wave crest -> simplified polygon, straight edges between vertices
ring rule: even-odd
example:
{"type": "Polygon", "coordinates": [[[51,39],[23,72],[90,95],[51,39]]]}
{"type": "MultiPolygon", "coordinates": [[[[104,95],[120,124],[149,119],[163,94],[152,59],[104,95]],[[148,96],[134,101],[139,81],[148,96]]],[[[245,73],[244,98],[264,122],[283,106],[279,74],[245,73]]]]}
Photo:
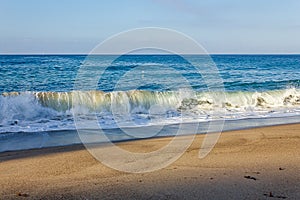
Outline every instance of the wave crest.
{"type": "Polygon", "coordinates": [[[291,88],[291,89],[267,91],[263,92],[227,92],[223,94],[216,92],[198,92],[191,96],[190,93],[184,93],[181,91],[169,91],[161,92],[137,90],[127,91],[104,92],[100,91],[83,91],[61,92],[18,92],[2,93],[2,99],[8,98],[12,99],[17,98],[21,101],[32,97],[38,101],[41,106],[59,111],[64,111],[71,110],[73,104],[72,100],[76,99],[76,105],[80,105],[85,107],[92,111],[110,111],[112,105],[115,105],[119,107],[126,107],[128,111],[132,111],[134,108],[141,107],[148,109],[153,105],[159,105],[163,107],[180,111],[195,109],[205,110],[210,109],[225,108],[229,110],[234,108],[237,109],[245,109],[250,107],[258,109],[279,108],[300,106],[300,89],[291,88]],[[225,99],[220,99],[221,97],[225,97],[225,99]]]}

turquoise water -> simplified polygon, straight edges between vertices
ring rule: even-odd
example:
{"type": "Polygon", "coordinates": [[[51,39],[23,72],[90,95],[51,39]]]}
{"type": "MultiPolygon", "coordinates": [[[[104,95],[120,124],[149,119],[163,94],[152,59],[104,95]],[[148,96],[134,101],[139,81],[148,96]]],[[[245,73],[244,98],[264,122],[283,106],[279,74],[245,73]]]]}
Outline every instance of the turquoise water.
{"type": "MultiPolygon", "coordinates": [[[[127,55],[119,57],[110,63],[111,56],[93,56],[86,60],[86,55],[1,55],[0,60],[0,111],[0,144],[7,144],[0,151],[7,150],[10,138],[22,138],[33,134],[37,137],[42,137],[45,144],[45,135],[54,132],[67,135],[65,131],[75,131],[73,116],[74,111],[80,114],[81,120],[88,122],[91,117],[96,115],[101,128],[108,130],[110,135],[116,136],[116,140],[129,139],[120,135],[120,128],[128,128],[153,127],[163,125],[170,128],[179,123],[191,123],[200,122],[204,124],[214,120],[225,120],[225,127],[233,129],[247,127],[245,120],[249,122],[249,127],[296,122],[300,122],[300,55],[211,55],[213,63],[199,56],[186,56],[191,60],[199,65],[205,74],[213,73],[209,81],[213,83],[222,80],[223,89],[219,84],[212,84],[208,86],[204,76],[188,61],[179,56],[173,55],[127,55]],[[79,69],[84,65],[87,66],[88,73],[86,77],[87,82],[83,82],[84,90],[73,91],[79,69]],[[215,64],[218,72],[210,72],[207,67],[215,64]],[[96,77],[98,81],[95,85],[89,85],[89,80],[96,77]],[[74,104],[74,95],[80,100],[80,106],[74,104]],[[99,70],[105,71],[99,77],[99,70]],[[218,74],[221,79],[213,75],[218,74]]],[[[74,139],[70,138],[58,144],[72,144],[74,139]]],[[[172,131],[166,131],[161,135],[172,135],[172,131]]],[[[198,132],[206,132],[203,128],[198,132]]],[[[35,141],[31,137],[27,141],[35,141]]]]}
{"type": "MultiPolygon", "coordinates": [[[[216,64],[223,79],[226,91],[265,91],[291,88],[292,87],[299,88],[300,84],[300,55],[216,55],[211,57],[216,64]]],[[[87,56],[73,56],[69,55],[51,56],[19,56],[0,56],[0,71],[1,75],[0,88],[0,92],[27,91],[71,91],[79,68],[87,56]]],[[[155,55],[151,56],[139,55],[123,56],[114,61],[107,70],[102,82],[99,82],[98,89],[104,91],[112,91],[116,82],[124,72],[139,66],[159,66],[158,75],[164,71],[167,67],[171,67],[175,69],[180,73],[186,75],[189,79],[190,84],[197,90],[200,91],[206,87],[201,79],[191,68],[187,62],[178,56],[172,55],[155,55]]],[[[95,59],[94,67],[98,67],[105,66],[107,60],[109,60],[109,56],[98,56],[95,59]]],[[[147,90],[160,91],[159,85],[152,85],[145,86],[141,89],[147,90]]],[[[171,85],[177,83],[170,74],[168,77],[164,76],[171,85]]]]}

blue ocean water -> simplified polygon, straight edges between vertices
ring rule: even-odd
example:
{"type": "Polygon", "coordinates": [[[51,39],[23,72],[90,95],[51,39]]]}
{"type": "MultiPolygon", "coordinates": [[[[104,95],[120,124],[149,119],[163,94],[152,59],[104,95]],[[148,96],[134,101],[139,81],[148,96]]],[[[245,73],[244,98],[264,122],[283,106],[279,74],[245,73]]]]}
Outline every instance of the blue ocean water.
{"type": "MultiPolygon", "coordinates": [[[[265,91],[291,88],[292,87],[299,88],[300,84],[300,73],[299,69],[300,65],[300,55],[213,55],[212,58],[216,64],[223,80],[226,91],[265,91]]],[[[3,55],[0,58],[0,70],[1,75],[0,88],[0,92],[43,91],[72,91],[74,82],[79,68],[86,58],[86,55],[47,55],[43,56],[3,55]]],[[[171,55],[129,55],[118,58],[107,70],[108,77],[105,77],[105,83],[99,82],[98,89],[104,91],[113,91],[115,82],[113,81],[119,79],[118,74],[141,65],[151,66],[151,64],[156,66],[160,65],[163,71],[166,66],[173,67],[182,74],[186,73],[190,78],[189,80],[193,87],[200,91],[206,87],[197,76],[194,80],[193,78],[196,73],[188,70],[187,64],[179,56],[171,55]]],[[[95,66],[101,67],[101,63],[105,63],[109,56],[97,56],[95,66]]],[[[160,90],[160,87],[151,86],[142,88],[146,90],[160,90]]]]}
{"type": "MultiPolygon", "coordinates": [[[[60,55],[0,55],[0,62],[0,127],[1,141],[7,140],[11,136],[20,138],[27,135],[44,135],[52,131],[57,131],[61,132],[75,130],[73,115],[75,111],[81,115],[81,119],[88,121],[91,115],[96,115],[101,128],[109,130],[111,135],[118,134],[117,128],[122,127],[126,128],[165,125],[171,126],[179,123],[208,122],[212,120],[225,119],[227,124],[231,124],[230,127],[248,127],[244,120],[249,119],[255,120],[254,126],[269,125],[281,123],[300,122],[300,55],[212,55],[211,60],[205,59],[200,56],[189,55],[187,60],[177,55],[125,55],[118,57],[111,62],[112,56],[60,55]],[[212,73],[208,70],[210,65],[215,65],[219,71],[214,71],[209,81],[213,83],[221,80],[223,84],[208,85],[204,74],[200,73],[189,61],[190,60],[199,65],[203,73],[212,73]],[[87,70],[83,90],[78,90],[74,85],[78,79],[78,72],[84,65],[87,70]],[[74,104],[74,95],[80,100],[80,106],[74,104]],[[89,85],[91,80],[97,77],[96,85],[89,85]]],[[[64,144],[73,143],[65,140],[64,144]]],[[[0,151],[7,150],[4,146],[0,151]]]]}

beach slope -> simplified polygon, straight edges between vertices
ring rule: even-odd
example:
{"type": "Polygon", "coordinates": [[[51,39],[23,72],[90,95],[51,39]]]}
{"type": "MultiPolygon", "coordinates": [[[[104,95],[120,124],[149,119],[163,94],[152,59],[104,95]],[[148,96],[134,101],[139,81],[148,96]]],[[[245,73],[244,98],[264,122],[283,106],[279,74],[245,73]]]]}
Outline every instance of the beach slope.
{"type": "MultiPolygon", "coordinates": [[[[0,153],[0,199],[108,199],[300,199],[300,124],[285,125],[226,132],[222,134],[217,144],[210,154],[202,160],[197,157],[204,135],[198,135],[191,146],[181,158],[166,168],[149,173],[133,174],[118,171],[109,168],[100,163],[95,159],[80,145],[0,153]]],[[[118,143],[119,147],[136,152],[143,152],[159,148],[168,143],[171,138],[157,138],[152,139],[118,143]]]]}

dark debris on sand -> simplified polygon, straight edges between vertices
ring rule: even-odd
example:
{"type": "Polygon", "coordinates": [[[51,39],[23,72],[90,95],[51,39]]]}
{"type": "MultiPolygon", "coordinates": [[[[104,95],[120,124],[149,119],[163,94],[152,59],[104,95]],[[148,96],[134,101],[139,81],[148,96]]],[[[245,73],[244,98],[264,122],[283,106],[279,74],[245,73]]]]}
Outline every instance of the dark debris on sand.
{"type": "Polygon", "coordinates": [[[244,176],[244,178],[249,179],[256,180],[258,179],[252,176],[244,176]]]}
{"type": "Polygon", "coordinates": [[[275,195],[271,192],[267,193],[265,193],[264,196],[274,198],[282,199],[286,199],[287,197],[286,196],[276,195],[275,195]]]}
{"type": "Polygon", "coordinates": [[[23,193],[19,192],[18,194],[17,192],[17,196],[24,197],[29,197],[29,194],[25,193],[23,193]]]}

